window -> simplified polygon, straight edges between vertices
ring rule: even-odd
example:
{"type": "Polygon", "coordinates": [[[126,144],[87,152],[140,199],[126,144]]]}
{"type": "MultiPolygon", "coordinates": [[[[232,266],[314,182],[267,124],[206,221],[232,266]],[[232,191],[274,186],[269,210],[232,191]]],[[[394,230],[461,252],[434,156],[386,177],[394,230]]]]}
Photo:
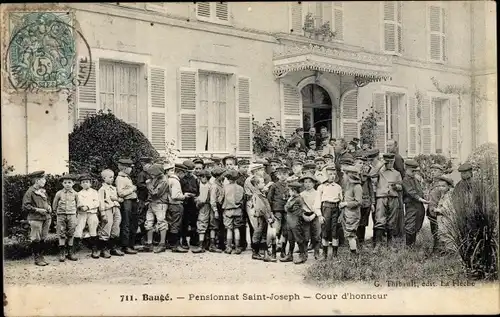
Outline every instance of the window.
{"type": "Polygon", "coordinates": [[[304,35],[303,28],[306,15],[311,14],[314,21],[314,28],[319,29],[324,23],[329,22],[331,31],[335,33],[334,39],[339,40],[343,40],[343,4],[339,1],[314,1],[310,2],[294,2],[290,4],[290,32],[294,34],[304,35]]]}
{"type": "Polygon", "coordinates": [[[445,24],[446,20],[445,9],[441,7],[437,6],[430,6],[429,11],[429,48],[430,60],[438,62],[442,62],[446,61],[446,43],[445,24]]]}
{"type": "Polygon", "coordinates": [[[229,23],[229,6],[228,2],[196,2],[196,6],[197,18],[200,20],[212,22],[217,23],[229,23]]]}
{"type": "Polygon", "coordinates": [[[383,3],[384,9],[383,8],[384,44],[384,51],[387,53],[399,54],[402,53],[402,1],[386,1],[383,3]]]}
{"type": "Polygon", "coordinates": [[[198,124],[197,129],[198,133],[197,138],[197,151],[222,152],[227,151],[227,87],[228,79],[227,75],[199,72],[199,84],[200,94],[199,101],[198,124]]]}
{"type": "Polygon", "coordinates": [[[386,140],[392,139],[396,141],[400,144],[399,129],[400,115],[399,102],[400,96],[395,94],[386,94],[386,112],[385,110],[386,116],[385,124],[386,130],[386,140]]]}
{"type": "Polygon", "coordinates": [[[139,117],[138,94],[139,72],[139,66],[131,64],[101,61],[99,65],[99,73],[100,109],[105,110],[110,110],[120,119],[137,128],[140,128],[142,132],[147,134],[147,131],[142,131],[143,127],[139,127],[139,117]]]}
{"type": "Polygon", "coordinates": [[[448,100],[437,98],[433,98],[432,103],[433,109],[434,141],[434,149],[436,154],[441,154],[448,155],[449,149],[449,143],[450,129],[449,122],[444,118],[449,118],[448,100]]]}

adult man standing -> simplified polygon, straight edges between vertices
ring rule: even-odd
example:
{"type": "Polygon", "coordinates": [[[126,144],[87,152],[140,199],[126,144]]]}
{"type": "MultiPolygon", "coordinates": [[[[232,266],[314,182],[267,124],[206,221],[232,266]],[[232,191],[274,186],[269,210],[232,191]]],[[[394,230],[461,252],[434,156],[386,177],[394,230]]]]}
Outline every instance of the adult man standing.
{"type": "Polygon", "coordinates": [[[118,197],[122,199],[121,208],[120,240],[124,254],[136,254],[137,252],[134,248],[136,235],[138,227],[138,221],[137,188],[133,183],[130,176],[133,166],[133,161],[127,158],[123,158],[118,161],[118,166],[119,172],[116,178],[115,183],[118,197]]]}
{"type": "Polygon", "coordinates": [[[290,145],[293,145],[297,143],[299,144],[299,149],[307,150],[305,149],[307,149],[304,137],[304,129],[300,127],[296,129],[295,134],[291,141],[290,140],[290,145]]]}
{"type": "Polygon", "coordinates": [[[147,171],[151,167],[153,163],[153,159],[150,157],[141,157],[139,160],[142,166],[142,170],[138,174],[136,180],[137,188],[138,204],[138,208],[139,216],[138,223],[140,230],[140,236],[136,238],[140,242],[146,233],[145,224],[146,219],[146,215],[148,208],[147,204],[148,196],[148,191],[147,187],[146,182],[150,176],[147,171]]]}
{"type": "Polygon", "coordinates": [[[191,160],[185,160],[182,165],[186,168],[185,174],[180,180],[181,188],[183,193],[188,195],[184,201],[184,209],[182,221],[181,238],[181,247],[185,249],[189,249],[187,241],[187,237],[190,237],[189,245],[196,247],[198,244],[198,235],[196,229],[196,225],[198,217],[198,210],[196,206],[195,199],[199,194],[199,181],[193,174],[195,166],[191,160]]]}
{"type": "MultiPolygon", "coordinates": [[[[405,167],[404,160],[398,152],[398,142],[392,139],[387,140],[387,148],[388,152],[394,154],[394,169],[400,173],[402,180],[405,176],[405,167]]],[[[396,229],[396,236],[400,239],[404,238],[404,229],[405,225],[404,214],[404,209],[403,196],[402,192],[399,192],[399,211],[397,217],[398,217],[397,221],[398,225],[396,229]]]]}

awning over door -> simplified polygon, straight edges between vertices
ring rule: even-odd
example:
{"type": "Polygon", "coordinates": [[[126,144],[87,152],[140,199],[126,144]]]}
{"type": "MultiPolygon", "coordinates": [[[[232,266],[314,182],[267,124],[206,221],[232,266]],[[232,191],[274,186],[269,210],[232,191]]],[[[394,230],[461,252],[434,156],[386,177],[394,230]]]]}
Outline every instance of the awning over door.
{"type": "Polygon", "coordinates": [[[309,44],[309,45],[283,45],[280,50],[274,52],[273,58],[274,66],[273,72],[276,78],[281,78],[292,72],[308,70],[334,73],[336,74],[353,76],[369,82],[373,81],[390,80],[392,69],[392,58],[387,56],[364,52],[357,52],[331,48],[318,45],[309,44]]]}

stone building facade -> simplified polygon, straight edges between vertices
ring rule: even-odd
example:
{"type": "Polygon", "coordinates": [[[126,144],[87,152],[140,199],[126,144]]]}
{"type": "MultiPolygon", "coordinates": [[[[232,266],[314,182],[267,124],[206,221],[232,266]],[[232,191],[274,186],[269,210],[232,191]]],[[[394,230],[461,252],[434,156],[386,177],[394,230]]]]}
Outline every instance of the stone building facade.
{"type": "Polygon", "coordinates": [[[182,156],[235,154],[249,157],[252,153],[252,116],[259,122],[271,117],[280,122],[284,135],[289,136],[296,127],[326,126],[333,137],[350,139],[358,136],[362,119],[373,109],[377,110],[378,123],[376,144],[383,152],[387,139],[397,139],[402,156],[410,157],[423,153],[441,153],[459,162],[464,160],[474,147],[485,142],[496,142],[497,124],[495,2],[468,2],[336,2],[229,2],[72,4],[64,8],[74,15],[74,24],[90,47],[91,74],[88,82],[76,88],[76,103],[69,111],[65,98],[53,93],[44,97],[6,90],[2,92],[3,157],[21,173],[41,169],[58,174],[66,170],[68,134],[76,123],[90,113],[108,109],[125,121],[140,129],[160,152],[165,150],[165,143],[173,139],[182,156]],[[51,156],[42,152],[49,143],[51,156]]]}

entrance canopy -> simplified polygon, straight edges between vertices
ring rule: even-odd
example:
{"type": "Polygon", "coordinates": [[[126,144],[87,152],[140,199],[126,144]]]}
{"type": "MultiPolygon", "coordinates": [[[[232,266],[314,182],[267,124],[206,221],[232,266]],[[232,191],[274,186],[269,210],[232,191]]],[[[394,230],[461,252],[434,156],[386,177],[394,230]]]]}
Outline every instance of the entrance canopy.
{"type": "Polygon", "coordinates": [[[280,51],[275,51],[273,56],[274,66],[273,74],[277,78],[281,78],[292,72],[307,70],[326,72],[342,75],[349,75],[367,82],[386,80],[391,80],[392,62],[391,58],[384,55],[379,55],[372,53],[350,51],[310,44],[308,45],[284,45],[280,51]]]}

